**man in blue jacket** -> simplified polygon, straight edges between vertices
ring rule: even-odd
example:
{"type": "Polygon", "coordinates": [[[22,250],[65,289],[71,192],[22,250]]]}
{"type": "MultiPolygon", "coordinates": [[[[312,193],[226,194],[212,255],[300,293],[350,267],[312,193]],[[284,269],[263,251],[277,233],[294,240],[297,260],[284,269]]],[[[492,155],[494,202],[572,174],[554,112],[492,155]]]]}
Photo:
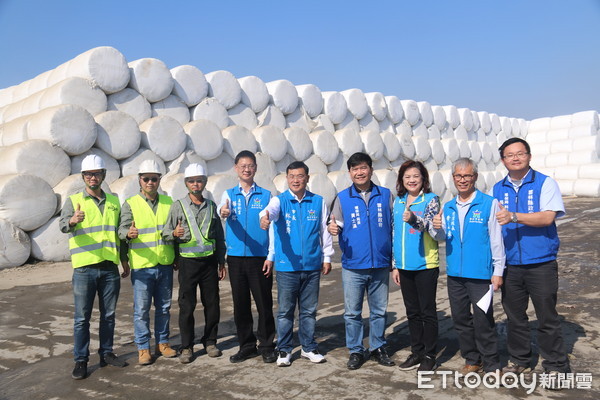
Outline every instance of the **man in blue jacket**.
{"type": "Polygon", "coordinates": [[[309,168],[302,162],[297,161],[290,164],[286,171],[289,190],[271,199],[265,210],[260,213],[261,229],[268,230],[272,221],[275,241],[274,252],[269,251],[268,260],[274,261],[275,265],[278,294],[277,330],[279,355],[277,361],[278,366],[284,367],[291,365],[291,353],[293,349],[292,337],[295,308],[297,303],[299,310],[299,328],[298,335],[302,347],[301,356],[315,363],[322,363],[326,359],[318,351],[314,336],[321,271],[325,276],[331,269],[330,259],[333,253],[332,240],[327,230],[327,208],[323,198],[306,189],[309,178],[309,168]]]}
{"type": "Polygon", "coordinates": [[[445,204],[442,212],[434,217],[433,224],[438,231],[435,238],[439,240],[446,237],[447,285],[453,323],[458,335],[461,354],[466,362],[460,371],[463,375],[482,371],[489,372],[499,371],[500,365],[492,302],[485,304],[478,303],[492,290],[497,291],[502,285],[505,259],[501,228],[494,215],[499,211],[498,200],[475,189],[478,169],[472,160],[462,157],[454,163],[452,168],[453,180],[458,192],[458,196],[445,204]]]}
{"type": "Polygon", "coordinates": [[[332,205],[331,219],[327,229],[333,235],[339,235],[339,242],[342,252],[342,277],[344,290],[346,342],[350,355],[347,365],[348,369],[353,370],[359,369],[366,360],[363,338],[362,307],[366,291],[370,311],[369,326],[370,358],[385,366],[396,365],[388,356],[385,347],[385,334],[390,272],[392,255],[392,218],[393,200],[389,189],[375,185],[371,180],[373,171],[371,157],[367,154],[359,152],[352,155],[347,162],[352,185],[339,193],[332,205]]]}
{"type": "Polygon", "coordinates": [[[532,355],[529,324],[527,312],[530,297],[538,320],[538,347],[543,358],[542,367],[549,373],[565,373],[570,371],[569,362],[563,340],[560,320],[556,309],[558,285],[558,266],[556,261],[559,245],[555,218],[565,215],[564,206],[559,187],[553,179],[530,168],[531,153],[529,144],[525,140],[518,138],[511,138],[504,142],[499,149],[503,163],[508,171],[508,175],[494,186],[492,195],[502,203],[502,208],[497,214],[498,221],[502,225],[507,261],[502,300],[508,321],[507,330],[507,345],[511,361],[504,371],[518,374],[530,371],[532,355]]]}

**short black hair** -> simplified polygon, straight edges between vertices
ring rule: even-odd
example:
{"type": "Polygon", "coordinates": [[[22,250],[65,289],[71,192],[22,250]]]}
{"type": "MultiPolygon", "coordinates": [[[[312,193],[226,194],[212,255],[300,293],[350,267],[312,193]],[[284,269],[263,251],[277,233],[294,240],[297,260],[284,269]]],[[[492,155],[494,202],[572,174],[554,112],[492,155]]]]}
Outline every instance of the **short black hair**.
{"type": "Polygon", "coordinates": [[[308,175],[309,173],[309,168],[304,162],[300,161],[295,161],[291,163],[290,163],[286,169],[286,174],[288,174],[290,170],[303,168],[304,169],[306,174],[308,175]]]}
{"type": "Polygon", "coordinates": [[[500,157],[503,158],[504,156],[503,152],[505,148],[515,143],[521,143],[525,146],[527,153],[531,154],[531,151],[530,146],[525,140],[521,138],[513,137],[514,138],[507,139],[499,148],[500,157]]]}
{"type": "Polygon", "coordinates": [[[256,157],[251,151],[247,150],[241,150],[236,156],[233,163],[237,165],[239,160],[242,158],[250,158],[256,165],[256,157]]]}
{"type": "Polygon", "coordinates": [[[347,163],[348,170],[360,164],[365,163],[371,168],[372,168],[372,161],[371,157],[367,154],[362,152],[357,152],[348,158],[347,163]]]}

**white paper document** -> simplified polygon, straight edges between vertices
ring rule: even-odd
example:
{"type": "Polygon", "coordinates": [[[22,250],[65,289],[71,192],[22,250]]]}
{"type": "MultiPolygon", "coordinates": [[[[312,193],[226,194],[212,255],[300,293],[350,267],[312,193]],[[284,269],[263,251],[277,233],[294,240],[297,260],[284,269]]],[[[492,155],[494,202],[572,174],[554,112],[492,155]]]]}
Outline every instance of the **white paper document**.
{"type": "Polygon", "coordinates": [[[486,292],[482,298],[476,303],[478,307],[482,310],[487,313],[492,304],[494,288],[493,289],[493,284],[491,284],[490,283],[488,292],[486,292]]]}

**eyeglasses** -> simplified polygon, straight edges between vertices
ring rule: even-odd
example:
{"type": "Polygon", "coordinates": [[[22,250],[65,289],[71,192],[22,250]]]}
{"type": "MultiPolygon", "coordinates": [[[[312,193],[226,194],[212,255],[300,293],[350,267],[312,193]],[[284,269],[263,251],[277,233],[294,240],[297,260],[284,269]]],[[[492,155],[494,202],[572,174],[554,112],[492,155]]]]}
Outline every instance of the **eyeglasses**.
{"type": "Polygon", "coordinates": [[[467,174],[463,175],[455,174],[453,176],[454,180],[459,181],[463,180],[464,179],[466,181],[471,181],[476,176],[473,174],[467,174]]]}
{"type": "Polygon", "coordinates": [[[255,164],[251,164],[247,165],[238,165],[237,167],[241,170],[252,170],[256,169],[257,165],[255,164]]]}
{"type": "Polygon", "coordinates": [[[505,159],[514,159],[515,157],[519,159],[522,159],[527,158],[525,157],[531,153],[525,152],[519,152],[517,153],[511,153],[504,156],[502,157],[505,159]]]}
{"type": "Polygon", "coordinates": [[[102,172],[93,172],[85,171],[81,174],[86,178],[90,178],[94,177],[96,178],[100,178],[102,177],[104,173],[102,172]]]}
{"type": "Polygon", "coordinates": [[[140,178],[144,181],[142,182],[148,183],[150,181],[154,183],[155,183],[159,180],[158,179],[157,177],[142,177],[144,178],[140,178]]]}
{"type": "Polygon", "coordinates": [[[186,179],[186,182],[192,184],[198,183],[198,184],[206,182],[204,181],[206,180],[199,178],[197,179],[186,179]]]}
{"type": "Polygon", "coordinates": [[[298,174],[300,175],[287,175],[287,179],[291,181],[298,180],[303,180],[305,179],[307,175],[303,174],[298,174]]]}

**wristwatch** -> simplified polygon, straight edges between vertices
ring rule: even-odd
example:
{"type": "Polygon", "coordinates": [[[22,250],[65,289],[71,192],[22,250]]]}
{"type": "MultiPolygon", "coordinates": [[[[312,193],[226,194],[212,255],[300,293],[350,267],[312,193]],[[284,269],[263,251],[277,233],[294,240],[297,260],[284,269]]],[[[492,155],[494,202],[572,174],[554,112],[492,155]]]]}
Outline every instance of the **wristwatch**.
{"type": "Polygon", "coordinates": [[[513,212],[511,214],[511,222],[513,223],[517,223],[518,219],[516,214],[517,213],[513,212]]]}

